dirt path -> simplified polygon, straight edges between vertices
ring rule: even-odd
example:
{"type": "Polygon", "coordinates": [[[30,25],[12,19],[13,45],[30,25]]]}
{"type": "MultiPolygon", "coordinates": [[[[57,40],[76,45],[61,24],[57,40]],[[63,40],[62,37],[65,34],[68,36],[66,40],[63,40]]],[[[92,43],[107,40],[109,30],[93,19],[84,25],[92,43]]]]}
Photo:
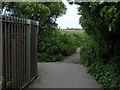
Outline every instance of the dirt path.
{"type": "Polygon", "coordinates": [[[86,67],[80,64],[79,63],[80,56],[79,53],[79,48],[76,53],[70,56],[67,57],[66,56],[64,60],[59,62],[53,63],[38,63],[38,72],[39,76],[35,82],[28,88],[100,88],[99,84],[96,81],[91,75],[87,73],[87,71],[86,67]]]}

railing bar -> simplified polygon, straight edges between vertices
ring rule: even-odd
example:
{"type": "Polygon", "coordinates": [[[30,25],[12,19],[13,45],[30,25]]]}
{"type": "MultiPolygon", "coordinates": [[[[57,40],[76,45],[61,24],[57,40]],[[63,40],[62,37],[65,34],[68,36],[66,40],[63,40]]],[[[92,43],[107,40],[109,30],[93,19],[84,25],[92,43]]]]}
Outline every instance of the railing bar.
{"type": "MultiPolygon", "coordinates": [[[[10,44],[11,44],[10,41],[10,26],[7,22],[8,27],[7,25],[8,29],[7,27],[8,37],[8,47],[7,45],[8,53],[8,75],[7,73],[8,77],[7,87],[9,87],[10,77],[10,57],[11,59],[10,55],[11,51],[10,53],[10,47],[11,49],[10,44]]],[[[8,18],[7,19],[8,21],[8,18]]]]}
{"type": "Polygon", "coordinates": [[[8,52],[10,53],[9,56],[10,58],[9,59],[10,67],[9,65],[10,69],[10,73],[9,71],[10,77],[9,76],[10,80],[10,82],[9,80],[10,84],[9,86],[11,89],[12,83],[12,70],[13,72],[12,65],[12,56],[13,58],[12,51],[12,31],[11,22],[9,25],[9,35],[10,39],[9,37],[9,43],[10,47],[8,47],[10,51],[8,52]]]}
{"type": "Polygon", "coordinates": [[[16,82],[16,84],[17,82],[16,87],[19,88],[19,42],[18,44],[19,40],[18,42],[19,38],[18,39],[19,35],[19,25],[17,24],[16,37],[17,42],[16,45],[17,43],[16,47],[17,45],[16,51],[16,55],[17,53],[16,58],[16,63],[17,61],[16,66],[16,70],[17,68],[16,75],[17,75],[16,80],[17,78],[16,82]]]}
{"type": "Polygon", "coordinates": [[[22,60],[21,65],[21,73],[22,71],[21,78],[21,88],[24,84],[24,79],[23,81],[24,77],[24,62],[23,53],[24,55],[23,48],[23,25],[21,25],[21,62],[22,60]]]}
{"type": "MultiPolygon", "coordinates": [[[[10,43],[11,47],[10,46],[11,50],[10,49],[11,56],[11,61],[10,59],[11,65],[10,64],[11,69],[11,80],[10,78],[11,83],[11,87],[12,89],[14,85],[12,85],[13,83],[13,76],[14,72],[13,74],[14,68],[13,67],[14,57],[13,59],[14,55],[13,52],[14,54],[14,47],[13,43],[14,45],[13,38],[13,30],[12,23],[10,23],[10,31],[11,31],[10,35],[11,39],[10,38],[11,45],[10,43]]],[[[12,19],[11,20],[12,22],[12,19]]]]}
{"type": "MultiPolygon", "coordinates": [[[[17,87],[16,86],[16,72],[15,74],[16,70],[16,65],[15,67],[16,63],[16,24],[12,24],[12,27],[13,39],[12,39],[14,43],[13,44],[13,52],[14,50],[13,55],[14,55],[13,60],[14,60],[13,63],[13,88],[17,87]]],[[[14,18],[13,19],[14,21],[14,18]]]]}
{"type": "Polygon", "coordinates": [[[3,63],[3,68],[2,72],[4,73],[2,73],[3,77],[3,81],[2,85],[4,89],[6,86],[6,59],[7,55],[5,54],[6,52],[6,23],[2,23],[3,27],[2,28],[3,33],[2,31],[3,37],[3,61],[2,59],[3,63]],[[4,31],[3,29],[4,27],[4,31]]]}
{"type": "MultiPolygon", "coordinates": [[[[13,56],[14,54],[13,61],[13,69],[14,67],[13,72],[13,77],[12,80],[13,78],[13,82],[12,85],[13,83],[13,88],[17,87],[16,86],[16,70],[17,72],[16,67],[16,24],[12,24],[12,31],[13,35],[12,39],[13,43],[13,56]]],[[[14,17],[13,20],[14,22],[14,17]]]]}
{"type": "Polygon", "coordinates": [[[19,31],[18,36],[19,34],[18,38],[19,48],[18,47],[19,53],[19,58],[18,56],[19,60],[18,59],[19,63],[19,87],[23,86],[21,84],[21,79],[22,73],[21,68],[22,64],[21,66],[22,62],[21,64],[22,60],[21,53],[22,55],[21,51],[22,47],[21,46],[21,26],[19,22],[19,26],[18,33],[19,31]]]}
{"type": "Polygon", "coordinates": [[[8,87],[9,75],[9,48],[8,50],[9,44],[9,36],[8,23],[6,23],[6,52],[7,56],[5,56],[6,58],[6,77],[7,75],[6,79],[7,83],[6,81],[6,87],[8,87]]]}
{"type": "Polygon", "coordinates": [[[26,83],[26,62],[25,64],[26,60],[26,56],[25,58],[26,54],[25,45],[25,24],[23,27],[23,36],[24,48],[23,54],[24,56],[24,83],[26,83]]]}
{"type": "MultiPolygon", "coordinates": [[[[3,71],[4,67],[3,65],[4,63],[3,64],[4,54],[4,33],[2,27],[3,29],[3,23],[1,22],[2,20],[2,16],[0,16],[0,78],[2,78],[2,74],[5,73],[3,71]]],[[[2,89],[2,83],[0,83],[0,90],[2,89]]]]}

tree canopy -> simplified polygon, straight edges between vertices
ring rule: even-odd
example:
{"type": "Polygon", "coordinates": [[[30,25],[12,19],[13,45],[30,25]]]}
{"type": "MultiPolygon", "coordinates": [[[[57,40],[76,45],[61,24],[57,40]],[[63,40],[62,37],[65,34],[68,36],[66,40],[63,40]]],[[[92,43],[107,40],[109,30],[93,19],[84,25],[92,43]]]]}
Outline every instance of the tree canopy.
{"type": "Polygon", "coordinates": [[[115,60],[113,61],[119,61],[118,58],[120,54],[118,51],[119,49],[120,51],[120,48],[117,46],[120,46],[120,24],[119,26],[120,22],[120,2],[97,2],[95,3],[91,2],[85,3],[87,2],[82,3],[84,2],[80,3],[76,3],[80,5],[80,6],[78,10],[80,15],[81,13],[82,17],[80,19],[80,23],[82,26],[91,37],[93,37],[93,38],[98,45],[98,50],[101,50],[98,53],[99,56],[103,58],[104,62],[108,62],[109,61],[108,58],[111,59],[111,58],[115,60]],[[114,55],[113,53],[114,51],[114,55]]]}
{"type": "Polygon", "coordinates": [[[8,10],[12,12],[12,16],[14,16],[22,18],[26,18],[39,21],[40,22],[40,26],[43,27],[55,27],[56,25],[55,20],[56,22],[56,18],[58,18],[58,17],[63,15],[64,13],[65,15],[66,10],[66,6],[61,2],[57,2],[51,3],[53,2],[46,2],[48,3],[44,2],[29,2],[31,3],[27,2],[11,2],[4,5],[7,5],[8,9],[8,10]]]}

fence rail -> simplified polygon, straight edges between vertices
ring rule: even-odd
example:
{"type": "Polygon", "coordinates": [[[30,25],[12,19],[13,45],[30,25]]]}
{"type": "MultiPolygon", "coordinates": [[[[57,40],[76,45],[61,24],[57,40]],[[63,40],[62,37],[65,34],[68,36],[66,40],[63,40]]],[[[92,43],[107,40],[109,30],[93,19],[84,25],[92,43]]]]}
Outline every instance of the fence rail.
{"type": "Polygon", "coordinates": [[[30,82],[33,78],[37,77],[37,39],[38,27],[38,23],[39,22],[26,19],[19,18],[13,17],[9,17],[0,15],[0,55],[0,63],[2,63],[2,67],[1,65],[0,68],[2,68],[2,88],[22,88],[30,82]]]}

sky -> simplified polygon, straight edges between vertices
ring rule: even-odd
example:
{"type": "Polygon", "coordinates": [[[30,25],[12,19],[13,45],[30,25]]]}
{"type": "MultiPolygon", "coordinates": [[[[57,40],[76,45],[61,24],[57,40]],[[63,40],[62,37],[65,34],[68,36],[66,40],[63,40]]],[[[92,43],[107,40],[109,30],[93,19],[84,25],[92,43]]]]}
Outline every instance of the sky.
{"type": "Polygon", "coordinates": [[[60,27],[62,29],[66,29],[67,27],[70,28],[82,28],[80,24],[79,25],[79,21],[80,15],[76,14],[78,13],[77,8],[79,6],[72,4],[74,5],[69,5],[69,3],[65,0],[63,0],[63,2],[66,6],[67,7],[67,11],[65,15],[62,16],[57,19],[58,27],[60,27]]]}

